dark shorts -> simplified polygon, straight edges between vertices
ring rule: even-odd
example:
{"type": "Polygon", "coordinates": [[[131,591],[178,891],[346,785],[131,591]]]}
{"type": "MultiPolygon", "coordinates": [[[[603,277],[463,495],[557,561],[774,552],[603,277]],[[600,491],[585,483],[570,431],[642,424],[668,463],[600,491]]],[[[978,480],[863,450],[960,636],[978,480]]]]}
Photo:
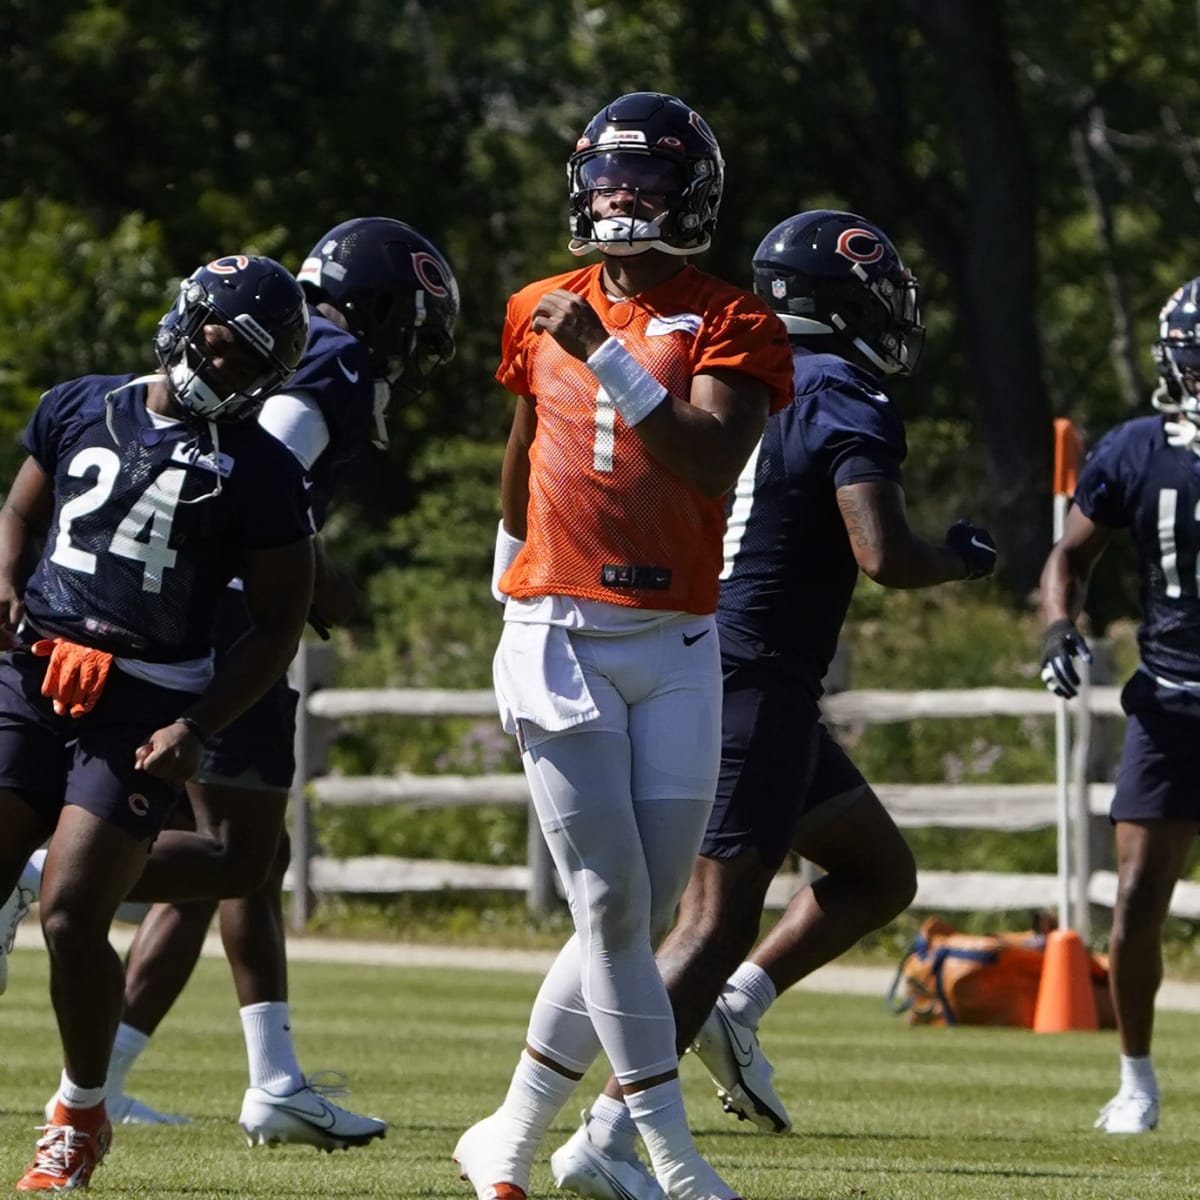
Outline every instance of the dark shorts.
{"type": "Polygon", "coordinates": [[[1171,819],[1200,821],[1200,708],[1195,697],[1158,686],[1145,671],[1137,671],[1124,687],[1121,700],[1127,715],[1118,779],[1110,813],[1112,821],[1137,821],[1171,819]]]}
{"type": "Polygon", "coordinates": [[[94,711],[79,719],[55,715],[50,701],[39,693],[48,661],[19,649],[0,655],[0,786],[18,792],[53,829],[64,805],[77,805],[140,840],[153,839],[167,821],[181,794],[174,787],[134,767],[134,752],[150,733],[166,725],[195,700],[194,695],[137,680],[114,667],[94,711]]]}
{"type": "Polygon", "coordinates": [[[285,680],[280,680],[254,705],[212,740],[196,777],[200,783],[219,783],[257,790],[288,790],[291,786],[295,769],[294,747],[295,723],[298,694],[285,680]]]}
{"type": "MultiPolygon", "coordinates": [[[[282,678],[268,690],[260,700],[213,739],[195,778],[198,782],[229,785],[254,790],[288,790],[291,786],[295,769],[294,749],[295,719],[298,695],[282,678]]],[[[214,653],[218,658],[252,626],[241,591],[227,587],[218,605],[214,636],[214,653]]]]}
{"type": "Polygon", "coordinates": [[[754,848],[768,867],[779,867],[808,822],[823,821],[867,786],[865,779],[821,722],[818,704],[795,680],[761,663],[731,663],[726,659],[723,708],[722,755],[716,798],[700,853],[709,858],[730,859],[754,848]]]}

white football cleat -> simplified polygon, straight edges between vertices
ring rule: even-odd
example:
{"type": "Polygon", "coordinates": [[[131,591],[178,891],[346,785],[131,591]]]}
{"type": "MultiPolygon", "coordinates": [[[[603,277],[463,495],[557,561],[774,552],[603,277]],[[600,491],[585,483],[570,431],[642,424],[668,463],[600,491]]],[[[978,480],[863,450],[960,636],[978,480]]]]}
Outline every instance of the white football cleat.
{"type": "Polygon", "coordinates": [[[652,1174],[635,1154],[632,1158],[618,1158],[604,1152],[592,1141],[588,1132],[588,1111],[584,1110],[580,1129],[551,1155],[550,1164],[553,1178],[558,1187],[590,1200],[665,1200],[665,1195],[652,1174]]]}
{"type": "Polygon", "coordinates": [[[17,929],[21,922],[28,914],[35,897],[33,892],[18,885],[0,908],[0,995],[6,991],[8,978],[8,956],[14,946],[17,929]]]}
{"type": "Polygon", "coordinates": [[[749,1121],[763,1132],[786,1133],[792,1128],[792,1120],[772,1084],[774,1069],[761,1050],[755,1029],[738,1021],[730,1012],[719,998],[691,1048],[709,1071],[725,1110],[749,1121]]]}
{"type": "MultiPolygon", "coordinates": [[[[142,1125],[184,1125],[192,1123],[192,1118],[182,1115],[161,1113],[135,1098],[123,1094],[115,1097],[105,1097],[106,1110],[111,1124],[142,1125]]],[[[58,1099],[57,1093],[43,1106],[47,1121],[51,1121],[58,1099]]]]}
{"type": "Polygon", "coordinates": [[[325,1151],[361,1146],[386,1135],[387,1123],[381,1119],[357,1115],[331,1102],[329,1095],[345,1095],[346,1089],[343,1084],[318,1082],[316,1077],[309,1077],[301,1088],[289,1094],[278,1096],[263,1089],[251,1087],[245,1091],[239,1122],[250,1146],[260,1145],[273,1146],[290,1143],[311,1145],[325,1151]]]}
{"type": "Polygon", "coordinates": [[[496,1138],[497,1114],[493,1113],[472,1125],[459,1138],[451,1157],[459,1166],[459,1178],[471,1184],[478,1200],[527,1200],[529,1168],[518,1166],[510,1148],[498,1143],[496,1138]],[[514,1181],[519,1176],[523,1182],[514,1181]]]}
{"type": "Polygon", "coordinates": [[[1148,1132],[1156,1128],[1159,1115],[1159,1100],[1157,1096],[1144,1093],[1119,1091],[1101,1110],[1093,1128],[1100,1129],[1109,1134],[1139,1134],[1148,1132]]]}

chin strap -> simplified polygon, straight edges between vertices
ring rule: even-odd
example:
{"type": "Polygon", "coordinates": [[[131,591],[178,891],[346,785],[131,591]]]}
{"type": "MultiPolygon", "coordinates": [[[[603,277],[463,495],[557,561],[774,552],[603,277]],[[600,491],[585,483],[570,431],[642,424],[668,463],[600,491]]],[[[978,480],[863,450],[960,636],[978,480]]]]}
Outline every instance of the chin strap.
{"type": "Polygon", "coordinates": [[[1150,403],[1156,410],[1167,413],[1178,413],[1182,411],[1181,401],[1173,395],[1165,379],[1160,379],[1150,398],[1150,403]]]}

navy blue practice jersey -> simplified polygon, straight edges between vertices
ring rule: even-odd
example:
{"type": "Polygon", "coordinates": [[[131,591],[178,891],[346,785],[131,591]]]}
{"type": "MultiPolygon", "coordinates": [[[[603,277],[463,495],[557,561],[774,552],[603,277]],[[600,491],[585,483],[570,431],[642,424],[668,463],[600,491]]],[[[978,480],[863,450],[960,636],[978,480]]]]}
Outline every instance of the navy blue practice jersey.
{"type": "Polygon", "coordinates": [[[44,395],[24,434],[23,446],[53,481],[54,508],[44,550],[25,591],[26,613],[34,628],[130,657],[165,663],[204,657],[210,652],[215,605],[228,580],[241,570],[243,551],[284,545],[309,535],[312,529],[302,470],[293,456],[254,421],[219,426],[216,455],[207,424],[177,422],[156,427],[145,405],[146,386],[125,376],[88,376],[55,386],[44,395]]]}
{"type": "Polygon", "coordinates": [[[1129,527],[1138,558],[1142,619],[1138,634],[1142,660],[1153,673],[1175,681],[1200,681],[1200,459],[1189,448],[1168,445],[1162,416],[1152,415],[1128,421],[1111,430],[1090,453],[1077,483],[1074,500],[1082,512],[1098,525],[1112,529],[1129,527]]]}
{"type": "Polygon", "coordinates": [[[309,496],[317,529],[323,526],[333,493],[348,465],[364,447],[373,423],[375,378],[365,346],[355,337],[310,308],[310,335],[305,354],[297,371],[285,389],[288,394],[304,393],[316,403],[326,424],[330,442],[308,471],[311,486],[309,496]]]}
{"type": "Polygon", "coordinates": [[[769,418],[761,441],[746,466],[731,499],[717,616],[725,648],[741,645],[749,655],[774,657],[818,696],[854,590],[858,569],[836,498],[838,487],[874,480],[899,480],[907,448],[902,420],[876,378],[840,357],[794,348],[795,397],[791,405],[769,418]]]}

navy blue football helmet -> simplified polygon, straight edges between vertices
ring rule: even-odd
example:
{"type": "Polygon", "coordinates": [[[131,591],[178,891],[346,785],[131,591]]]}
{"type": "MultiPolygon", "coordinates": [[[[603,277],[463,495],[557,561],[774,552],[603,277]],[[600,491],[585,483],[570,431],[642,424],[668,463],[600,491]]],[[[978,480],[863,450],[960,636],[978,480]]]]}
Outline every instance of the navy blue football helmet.
{"type": "Polygon", "coordinates": [[[918,281],[904,265],[894,245],[878,226],[856,214],[832,210],[813,210],[790,217],[768,232],[753,255],[754,290],[777,312],[791,336],[838,336],[846,340],[883,374],[907,374],[914,369],[925,341],[920,317],[918,281]]]}
{"type": "Polygon", "coordinates": [[[236,422],[256,412],[268,396],[286,383],[301,362],[308,338],[308,313],[304,295],[296,279],[279,263],[267,257],[232,255],[213,260],[182,281],[176,301],[159,322],[153,345],[172,394],[185,412],[211,422],[236,422]],[[204,330],[214,324],[230,330],[244,353],[240,356],[256,370],[242,371],[236,389],[228,385],[209,361],[213,355],[204,330]]]}
{"type": "Polygon", "coordinates": [[[366,346],[380,388],[376,413],[380,421],[392,393],[415,399],[427,388],[429,372],[454,357],[454,328],[459,310],[459,287],[448,262],[435,245],[408,224],[390,218],[368,217],[344,221],[320,238],[304,262],[298,276],[312,303],[326,302],[344,316],[348,330],[366,346]]]}
{"type": "Polygon", "coordinates": [[[724,163],[717,140],[703,118],[677,97],[657,92],[638,92],[619,97],[594,116],[579,139],[567,167],[570,202],[571,252],[581,255],[597,249],[609,254],[637,254],[653,248],[672,255],[693,255],[708,249],[716,225],[724,178],[724,163]],[[654,221],[624,216],[597,219],[593,217],[594,198],[607,190],[628,190],[664,205],[663,217],[654,221]]]}
{"type": "Polygon", "coordinates": [[[1200,387],[1200,279],[1193,279],[1173,292],[1160,312],[1158,336],[1152,347],[1152,354],[1161,381],[1150,399],[1161,412],[1200,414],[1200,399],[1196,394],[1200,387]]]}

